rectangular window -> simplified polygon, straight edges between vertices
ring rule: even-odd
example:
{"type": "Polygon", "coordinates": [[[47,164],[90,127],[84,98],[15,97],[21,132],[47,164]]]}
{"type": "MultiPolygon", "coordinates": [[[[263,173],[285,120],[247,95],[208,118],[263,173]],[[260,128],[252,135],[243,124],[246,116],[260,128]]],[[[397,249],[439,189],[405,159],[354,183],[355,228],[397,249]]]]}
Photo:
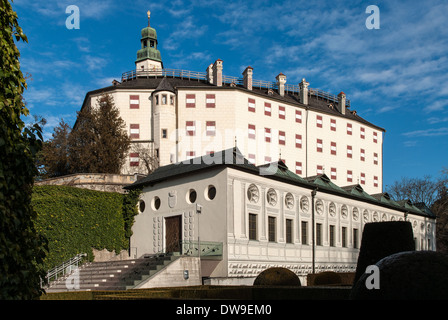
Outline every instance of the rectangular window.
{"type": "Polygon", "coordinates": [[[365,149],[360,149],[360,159],[361,161],[365,161],[365,149]]]}
{"type": "Polygon", "coordinates": [[[322,139],[317,139],[316,145],[317,149],[317,152],[323,152],[323,143],[322,139]]]}
{"type": "Polygon", "coordinates": [[[248,159],[249,163],[254,164],[255,164],[255,154],[248,154],[248,159]]]}
{"type": "Polygon", "coordinates": [[[332,155],[336,155],[337,153],[336,142],[331,142],[331,153],[332,155]]]}
{"type": "Polygon", "coordinates": [[[308,244],[308,222],[304,221],[302,221],[301,224],[301,241],[304,245],[308,244]]]}
{"type": "Polygon", "coordinates": [[[267,142],[271,142],[271,129],[269,128],[265,128],[265,141],[267,142]]]}
{"type": "Polygon", "coordinates": [[[317,165],[317,175],[320,175],[324,173],[323,170],[323,166],[321,165],[317,165]]]}
{"type": "Polygon", "coordinates": [[[348,144],[347,149],[347,158],[352,158],[353,151],[352,150],[352,146],[349,146],[348,144]]]}
{"type": "Polygon", "coordinates": [[[216,134],[216,122],[214,121],[206,121],[206,135],[209,136],[215,136],[216,134]]]}
{"type": "Polygon", "coordinates": [[[140,131],[139,128],[139,124],[130,124],[130,138],[133,139],[139,139],[139,135],[140,131]]]}
{"type": "Polygon", "coordinates": [[[166,139],[168,134],[167,133],[167,129],[162,129],[161,134],[162,138],[165,139],[166,139]]]}
{"type": "Polygon", "coordinates": [[[285,119],[286,114],[285,109],[285,107],[283,106],[279,106],[279,119],[285,119]]]}
{"type": "Polygon", "coordinates": [[[130,166],[132,167],[139,166],[139,153],[130,153],[130,166]]]}
{"type": "Polygon", "coordinates": [[[366,128],[362,127],[360,129],[360,135],[361,139],[365,139],[365,129],[366,128]]]}
{"type": "Polygon", "coordinates": [[[255,127],[256,129],[255,125],[253,125],[249,124],[248,127],[248,135],[249,139],[255,139],[255,127]]]}
{"type": "Polygon", "coordinates": [[[252,240],[257,240],[257,215],[255,214],[249,214],[249,239],[252,240]]]}
{"type": "Polygon", "coordinates": [[[298,134],[296,134],[295,141],[296,148],[302,148],[302,136],[298,134]]]}
{"type": "Polygon", "coordinates": [[[206,94],[206,108],[215,108],[215,101],[216,103],[215,98],[215,94],[206,94]]]}
{"type": "Polygon", "coordinates": [[[334,119],[329,120],[331,121],[330,123],[331,127],[331,131],[336,131],[336,120],[334,119]]]}
{"type": "Polygon", "coordinates": [[[322,116],[317,115],[316,118],[316,124],[318,128],[322,128],[323,127],[323,123],[322,116]]]}
{"type": "Polygon", "coordinates": [[[186,135],[189,136],[195,136],[196,127],[195,125],[195,121],[186,121],[186,135]]]}
{"type": "Polygon", "coordinates": [[[285,132],[283,131],[279,131],[279,144],[281,145],[285,145],[285,140],[286,140],[285,136],[285,132]]]}
{"type": "Polygon", "coordinates": [[[377,143],[378,139],[378,135],[377,132],[373,132],[373,142],[376,143],[377,143]]]}
{"type": "Polygon", "coordinates": [[[271,242],[275,242],[276,240],[276,218],[274,217],[268,217],[268,240],[271,242]]]}
{"type": "Polygon", "coordinates": [[[358,249],[359,247],[359,230],[357,228],[353,228],[353,248],[358,249]]]}
{"type": "Polygon", "coordinates": [[[374,165],[378,165],[378,154],[376,153],[374,153],[373,161],[374,159],[374,165]]]}
{"type": "Polygon", "coordinates": [[[316,245],[318,246],[322,246],[322,224],[320,223],[316,223],[316,245]]]}
{"type": "Polygon", "coordinates": [[[265,156],[264,161],[265,159],[265,164],[270,163],[271,163],[272,160],[271,157],[267,156],[265,156]]]}
{"type": "Polygon", "coordinates": [[[295,119],[296,123],[302,123],[302,114],[301,110],[296,110],[295,115],[295,119]]]}
{"type": "Polygon", "coordinates": [[[186,153],[186,157],[187,159],[191,159],[195,157],[195,151],[187,151],[186,153]]]}
{"type": "Polygon", "coordinates": [[[336,246],[335,245],[335,227],[334,225],[330,225],[329,228],[329,245],[332,247],[336,246]]]}
{"type": "Polygon", "coordinates": [[[347,227],[342,227],[341,232],[341,237],[342,247],[347,247],[347,227]]]}
{"type": "Polygon", "coordinates": [[[271,109],[272,111],[271,104],[266,102],[265,102],[264,106],[264,110],[265,110],[264,114],[268,116],[271,116],[271,109]]]}
{"type": "Polygon", "coordinates": [[[296,174],[301,175],[302,173],[302,162],[297,162],[296,160],[296,174]]]}
{"type": "Polygon", "coordinates": [[[378,187],[378,176],[374,176],[374,187],[378,187]]]}
{"type": "Polygon", "coordinates": [[[255,99],[248,98],[248,111],[251,112],[255,112],[256,110],[255,99]]]}
{"type": "Polygon", "coordinates": [[[352,135],[352,124],[348,123],[347,124],[347,135],[352,135]]]}
{"type": "Polygon", "coordinates": [[[168,95],[164,94],[162,96],[162,105],[166,105],[167,103],[167,96],[168,95]]]}
{"type": "Polygon", "coordinates": [[[286,243],[293,243],[293,220],[291,219],[286,219],[286,243]]]}
{"type": "Polygon", "coordinates": [[[347,182],[353,182],[353,175],[352,170],[347,170],[347,182]]]}
{"type": "Polygon", "coordinates": [[[139,109],[139,95],[130,95],[129,97],[130,105],[130,109],[139,109]]]}
{"type": "Polygon", "coordinates": [[[196,101],[195,94],[186,94],[186,107],[189,108],[195,108],[196,104],[196,101]]]}
{"type": "Polygon", "coordinates": [[[337,178],[337,173],[336,168],[333,168],[332,166],[331,171],[331,178],[329,179],[334,180],[338,179],[337,178]]]}
{"type": "Polygon", "coordinates": [[[362,185],[365,185],[366,182],[365,173],[361,173],[360,176],[360,181],[362,185]]]}

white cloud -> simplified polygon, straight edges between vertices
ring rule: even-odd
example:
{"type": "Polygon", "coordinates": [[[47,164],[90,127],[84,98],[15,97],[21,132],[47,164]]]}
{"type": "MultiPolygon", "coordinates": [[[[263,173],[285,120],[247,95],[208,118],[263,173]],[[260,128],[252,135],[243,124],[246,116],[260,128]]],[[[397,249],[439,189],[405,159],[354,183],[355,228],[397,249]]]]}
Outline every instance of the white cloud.
{"type": "Polygon", "coordinates": [[[431,137],[448,135],[448,127],[443,127],[441,128],[432,128],[424,130],[417,130],[409,132],[403,133],[404,136],[411,137],[431,137]]]}

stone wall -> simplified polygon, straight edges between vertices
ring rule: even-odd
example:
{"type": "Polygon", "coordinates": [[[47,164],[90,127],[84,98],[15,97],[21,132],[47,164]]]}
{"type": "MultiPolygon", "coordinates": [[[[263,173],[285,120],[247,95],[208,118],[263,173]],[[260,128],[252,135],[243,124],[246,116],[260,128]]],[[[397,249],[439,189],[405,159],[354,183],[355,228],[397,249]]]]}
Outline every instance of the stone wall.
{"type": "Polygon", "coordinates": [[[138,179],[144,177],[140,175],[126,175],[112,174],[90,173],[83,174],[74,174],[53,178],[47,179],[40,181],[36,181],[34,185],[63,185],[76,187],[99,191],[112,192],[124,193],[124,186],[134,183],[138,179]]]}

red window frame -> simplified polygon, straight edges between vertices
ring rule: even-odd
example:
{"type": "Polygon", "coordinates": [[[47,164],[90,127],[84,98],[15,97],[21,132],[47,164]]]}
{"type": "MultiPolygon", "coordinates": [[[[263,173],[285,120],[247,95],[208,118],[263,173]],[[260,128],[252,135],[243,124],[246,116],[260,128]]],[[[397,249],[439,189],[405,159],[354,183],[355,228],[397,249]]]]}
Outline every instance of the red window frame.
{"type": "Polygon", "coordinates": [[[296,165],[295,170],[296,174],[301,175],[302,173],[302,162],[300,162],[296,161],[296,165]],[[300,167],[300,169],[297,168],[300,167]]]}
{"type": "Polygon", "coordinates": [[[139,128],[139,124],[130,124],[130,138],[133,139],[138,139],[140,138],[139,135],[140,132],[138,133],[132,133],[132,129],[138,129],[140,131],[139,128]]]}
{"type": "Polygon", "coordinates": [[[186,108],[195,108],[196,106],[196,95],[194,94],[186,94],[186,108]],[[188,100],[192,100],[190,99],[194,99],[194,102],[188,102],[188,100]]]}
{"type": "Polygon", "coordinates": [[[331,178],[329,179],[333,180],[336,180],[337,178],[337,168],[332,167],[331,170],[331,178]]]}
{"type": "Polygon", "coordinates": [[[206,135],[209,136],[214,136],[216,135],[216,121],[206,121],[206,135]],[[215,129],[215,130],[211,130],[207,129],[210,127],[214,127],[215,129]]]}
{"type": "Polygon", "coordinates": [[[322,128],[323,126],[323,120],[322,116],[318,115],[316,115],[316,125],[318,128],[322,128]]]}
{"type": "Polygon", "coordinates": [[[298,123],[302,123],[302,114],[301,110],[296,110],[295,113],[295,122],[298,123]]]}
{"type": "Polygon", "coordinates": [[[283,131],[279,131],[279,145],[285,145],[286,141],[286,139],[285,132],[283,131]]]}
{"type": "Polygon", "coordinates": [[[317,139],[316,144],[317,153],[318,152],[323,152],[323,140],[321,139],[317,139]],[[320,144],[321,146],[318,145],[320,144]]]}
{"type": "Polygon", "coordinates": [[[376,143],[378,142],[378,136],[377,132],[373,132],[373,142],[376,143]]]}
{"type": "Polygon", "coordinates": [[[272,110],[272,108],[271,103],[265,102],[264,105],[264,114],[268,116],[271,116],[272,110]],[[268,107],[268,111],[267,109],[268,107]]]}
{"type": "Polygon", "coordinates": [[[360,152],[360,159],[361,161],[365,161],[365,149],[362,149],[361,147],[360,152]]]}
{"type": "Polygon", "coordinates": [[[195,136],[196,130],[196,128],[195,121],[186,121],[186,135],[189,136],[195,136]],[[189,130],[188,127],[194,127],[194,130],[189,130]]]}
{"type": "Polygon", "coordinates": [[[319,175],[319,174],[323,174],[324,173],[323,170],[323,165],[317,165],[317,169],[316,173],[319,175]],[[318,172],[321,171],[321,173],[318,172]]]}
{"type": "Polygon", "coordinates": [[[255,139],[256,134],[255,133],[256,126],[251,124],[249,124],[248,127],[248,138],[251,139],[255,139]],[[252,133],[249,131],[253,130],[254,132],[252,133]]]}
{"type": "Polygon", "coordinates": [[[365,139],[365,129],[366,128],[362,127],[360,129],[360,135],[361,139],[365,139]]]}
{"type": "Polygon", "coordinates": [[[351,170],[347,170],[347,182],[352,182],[353,180],[353,171],[351,170]]]}
{"type": "Polygon", "coordinates": [[[298,134],[297,133],[295,139],[295,144],[296,148],[302,148],[302,135],[298,134]],[[296,141],[299,140],[300,140],[300,142],[296,141]]]}
{"type": "Polygon", "coordinates": [[[248,111],[251,112],[256,112],[256,110],[255,99],[249,98],[248,99],[248,111]]]}
{"type": "Polygon", "coordinates": [[[331,142],[331,153],[332,155],[336,155],[337,154],[336,143],[337,142],[331,142]]]}
{"type": "Polygon", "coordinates": [[[365,173],[361,173],[360,175],[361,179],[360,177],[360,183],[364,185],[366,184],[365,175],[365,173]]]}
{"type": "Polygon", "coordinates": [[[374,156],[373,161],[374,165],[378,165],[378,153],[374,153],[374,156]]]}
{"type": "Polygon", "coordinates": [[[269,128],[265,128],[265,142],[271,142],[271,129],[269,128]],[[268,135],[269,133],[269,137],[268,135]]]}
{"type": "Polygon", "coordinates": [[[139,95],[130,95],[129,97],[130,109],[139,109],[139,95]],[[136,101],[134,100],[138,100],[138,103],[134,103],[131,101],[136,101]]]}
{"type": "Polygon", "coordinates": [[[353,128],[351,123],[347,123],[347,135],[352,135],[353,128]]]}
{"type": "Polygon", "coordinates": [[[374,187],[378,187],[378,176],[374,176],[374,187]]]}
{"type": "Polygon", "coordinates": [[[353,156],[353,151],[352,146],[348,145],[347,146],[347,158],[352,158],[353,156]],[[350,151],[352,152],[349,152],[350,151]]]}
{"type": "Polygon", "coordinates": [[[206,108],[215,108],[216,106],[216,99],[215,94],[206,94],[206,108]],[[209,98],[211,101],[213,98],[213,102],[208,102],[209,98]]]}
{"type": "Polygon", "coordinates": [[[336,131],[336,119],[331,119],[330,121],[331,131],[336,131]]]}
{"type": "Polygon", "coordinates": [[[139,166],[139,161],[131,161],[134,158],[139,158],[139,153],[130,153],[129,157],[130,157],[130,166],[132,167],[139,166]]]}
{"type": "Polygon", "coordinates": [[[286,114],[285,107],[283,106],[279,106],[279,119],[284,119],[286,118],[286,114]]]}

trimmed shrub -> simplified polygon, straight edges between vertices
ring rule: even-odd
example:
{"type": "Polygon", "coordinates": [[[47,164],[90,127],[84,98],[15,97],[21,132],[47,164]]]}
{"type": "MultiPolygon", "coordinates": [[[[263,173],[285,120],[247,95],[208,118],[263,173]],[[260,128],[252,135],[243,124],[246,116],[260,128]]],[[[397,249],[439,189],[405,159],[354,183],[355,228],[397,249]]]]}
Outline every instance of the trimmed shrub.
{"type": "Polygon", "coordinates": [[[136,210],[136,203],[135,194],[131,200],[129,196],[118,193],[104,192],[65,186],[35,186],[33,190],[32,205],[37,214],[35,224],[37,232],[48,239],[48,253],[43,265],[47,270],[80,253],[87,253],[89,261],[93,260],[92,247],[99,250],[106,249],[118,253],[122,250],[128,248],[129,242],[126,235],[130,235],[130,230],[136,210]]]}
{"type": "Polygon", "coordinates": [[[342,282],[341,276],[335,272],[331,271],[325,271],[319,273],[315,275],[313,284],[317,286],[320,285],[334,285],[341,284],[342,282]]]}
{"type": "Polygon", "coordinates": [[[273,267],[265,270],[260,273],[256,278],[254,282],[254,286],[261,285],[266,285],[287,286],[301,286],[300,280],[296,274],[290,270],[286,268],[278,267],[273,267]]]}
{"type": "Polygon", "coordinates": [[[412,226],[410,222],[406,221],[389,221],[385,222],[379,222],[367,223],[364,227],[355,276],[354,283],[365,273],[367,266],[374,264],[383,258],[392,254],[405,251],[415,251],[415,246],[413,236],[412,226]]]}
{"type": "Polygon", "coordinates": [[[368,289],[365,282],[368,281],[369,274],[363,274],[351,290],[350,298],[354,299],[377,300],[381,299],[388,300],[415,300],[428,299],[433,300],[448,299],[448,255],[439,252],[429,251],[409,251],[394,254],[381,259],[377,264],[379,271],[378,283],[379,289],[372,288],[368,289]]]}

